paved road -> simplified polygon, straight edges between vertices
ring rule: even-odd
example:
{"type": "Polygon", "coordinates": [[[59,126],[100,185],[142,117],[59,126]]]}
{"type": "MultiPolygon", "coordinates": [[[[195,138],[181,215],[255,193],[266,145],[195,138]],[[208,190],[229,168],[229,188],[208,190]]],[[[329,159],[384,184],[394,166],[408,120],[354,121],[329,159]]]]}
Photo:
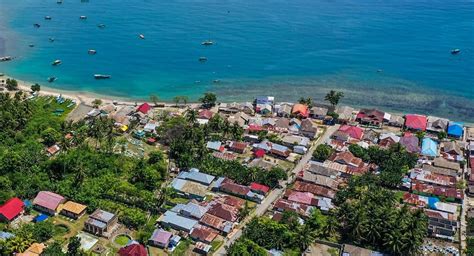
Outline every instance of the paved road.
{"type": "MultiPolygon", "coordinates": [[[[225,248],[229,246],[242,235],[242,228],[254,217],[263,215],[274,202],[282,196],[286,189],[286,185],[292,183],[296,179],[296,175],[290,175],[287,181],[280,182],[283,188],[277,189],[272,190],[270,194],[266,197],[253,213],[241,222],[239,228],[232,233],[229,238],[225,239],[224,244],[213,255],[221,256],[226,254],[226,250],[225,248]]],[[[292,173],[296,174],[303,169],[306,164],[311,160],[311,157],[316,147],[320,144],[324,143],[330,136],[333,133],[339,128],[339,125],[328,127],[324,134],[323,134],[301,159],[292,171],[292,173]]]]}

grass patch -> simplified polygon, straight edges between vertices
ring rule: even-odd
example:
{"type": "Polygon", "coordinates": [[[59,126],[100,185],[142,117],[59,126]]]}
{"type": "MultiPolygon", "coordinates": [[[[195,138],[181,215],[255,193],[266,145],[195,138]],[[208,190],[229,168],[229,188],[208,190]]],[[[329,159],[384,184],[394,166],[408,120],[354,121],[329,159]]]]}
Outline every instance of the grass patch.
{"type": "Polygon", "coordinates": [[[222,246],[224,242],[223,240],[219,240],[215,239],[216,240],[212,241],[210,245],[212,246],[211,251],[211,252],[215,252],[217,250],[222,246]]]}
{"type": "Polygon", "coordinates": [[[172,204],[185,204],[189,202],[189,199],[178,197],[174,197],[176,198],[170,198],[168,201],[172,204]]]}
{"type": "Polygon", "coordinates": [[[393,194],[395,194],[395,197],[398,202],[401,202],[403,198],[403,195],[406,193],[402,191],[397,191],[393,194]]]}
{"type": "Polygon", "coordinates": [[[191,243],[189,240],[185,239],[183,239],[171,254],[173,256],[179,256],[186,255],[186,251],[187,251],[191,243]]]}
{"type": "Polygon", "coordinates": [[[62,236],[68,233],[70,230],[68,226],[64,224],[58,224],[54,226],[54,231],[53,231],[55,236],[62,236]]]}
{"type": "Polygon", "coordinates": [[[130,240],[130,238],[128,236],[124,235],[119,235],[115,238],[114,242],[118,244],[119,245],[124,246],[128,244],[130,240]]]}

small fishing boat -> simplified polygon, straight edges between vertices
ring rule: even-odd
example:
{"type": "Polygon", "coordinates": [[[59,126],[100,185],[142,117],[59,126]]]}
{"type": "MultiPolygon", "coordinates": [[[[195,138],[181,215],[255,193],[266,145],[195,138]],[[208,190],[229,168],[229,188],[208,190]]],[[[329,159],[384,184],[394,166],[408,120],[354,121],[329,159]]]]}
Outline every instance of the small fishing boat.
{"type": "Polygon", "coordinates": [[[97,74],[95,74],[94,77],[96,79],[107,79],[111,78],[111,75],[97,74]]]}
{"type": "Polygon", "coordinates": [[[97,27],[100,28],[104,28],[107,26],[104,24],[98,24],[97,27]]]}
{"type": "Polygon", "coordinates": [[[42,26],[40,24],[36,23],[32,25],[36,28],[40,28],[42,26]]]}
{"type": "Polygon", "coordinates": [[[32,44],[29,44],[29,47],[34,47],[36,45],[32,44]]]}
{"type": "Polygon", "coordinates": [[[92,49],[91,48],[88,52],[88,54],[93,55],[95,55],[97,53],[96,50],[92,49]]]}
{"type": "Polygon", "coordinates": [[[50,42],[54,42],[55,40],[55,38],[51,37],[49,39],[50,42]]]}
{"type": "Polygon", "coordinates": [[[13,60],[13,57],[9,56],[3,56],[5,57],[0,57],[0,62],[4,62],[13,60]]]}
{"type": "Polygon", "coordinates": [[[218,79],[216,79],[212,81],[214,82],[212,83],[218,83],[222,82],[218,79]]]}
{"type": "Polygon", "coordinates": [[[378,69],[377,72],[378,73],[382,73],[384,71],[382,69],[378,69]]]}
{"type": "Polygon", "coordinates": [[[139,37],[141,39],[145,39],[145,36],[142,34],[140,34],[139,37]]]}
{"type": "Polygon", "coordinates": [[[48,77],[47,81],[50,83],[55,82],[57,79],[57,77],[48,77]]]}
{"type": "Polygon", "coordinates": [[[451,50],[451,54],[455,55],[460,53],[461,51],[461,50],[456,48],[456,49],[451,50]]]}
{"type": "Polygon", "coordinates": [[[80,16],[79,18],[82,20],[86,20],[87,18],[87,16],[80,16]]]}
{"type": "Polygon", "coordinates": [[[202,62],[206,62],[207,61],[207,57],[199,57],[199,61],[202,62]]]}
{"type": "Polygon", "coordinates": [[[57,3],[58,4],[62,4],[64,2],[62,0],[58,0],[57,3]]]}
{"type": "Polygon", "coordinates": [[[52,64],[54,66],[56,66],[61,64],[61,60],[58,59],[58,60],[53,61],[52,64]]]}
{"type": "Polygon", "coordinates": [[[210,46],[214,44],[214,42],[210,40],[205,40],[207,41],[204,41],[200,44],[206,46],[210,46]]]}
{"type": "Polygon", "coordinates": [[[50,16],[45,16],[44,19],[46,20],[50,20],[53,18],[50,16]]]}

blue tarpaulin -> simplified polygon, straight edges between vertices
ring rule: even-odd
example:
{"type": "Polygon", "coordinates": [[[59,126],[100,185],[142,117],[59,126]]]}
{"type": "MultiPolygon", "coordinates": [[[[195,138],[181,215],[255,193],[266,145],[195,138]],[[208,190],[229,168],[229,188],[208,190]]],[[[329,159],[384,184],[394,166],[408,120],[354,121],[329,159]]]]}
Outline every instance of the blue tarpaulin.
{"type": "Polygon", "coordinates": [[[428,200],[429,207],[432,209],[437,209],[436,204],[436,203],[440,201],[438,198],[434,197],[429,197],[428,200]]]}
{"type": "Polygon", "coordinates": [[[40,222],[45,221],[48,217],[48,216],[44,214],[41,214],[39,215],[34,218],[34,222],[40,222]]]}

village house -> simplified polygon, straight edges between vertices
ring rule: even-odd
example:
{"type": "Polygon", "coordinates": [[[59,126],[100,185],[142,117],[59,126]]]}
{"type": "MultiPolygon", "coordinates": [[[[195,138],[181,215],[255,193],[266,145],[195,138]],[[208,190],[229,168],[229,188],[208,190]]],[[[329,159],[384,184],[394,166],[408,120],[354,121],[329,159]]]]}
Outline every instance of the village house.
{"type": "Polygon", "coordinates": [[[285,195],[284,197],[287,198],[288,201],[294,202],[311,206],[317,206],[318,203],[317,200],[312,193],[308,192],[303,192],[291,190],[286,190],[285,195]]]}
{"type": "Polygon", "coordinates": [[[207,212],[207,214],[210,214],[218,217],[231,222],[235,222],[238,220],[239,214],[239,210],[236,208],[232,206],[220,203],[215,203],[217,204],[212,205],[210,209],[207,212]]]}
{"type": "Polygon", "coordinates": [[[274,209],[281,212],[288,211],[294,212],[300,215],[301,216],[308,217],[314,208],[315,207],[303,204],[302,204],[284,199],[278,199],[274,205],[274,209]]]}
{"type": "Polygon", "coordinates": [[[449,122],[447,133],[448,136],[453,138],[458,139],[462,138],[464,130],[463,125],[462,123],[454,122],[449,122]]]}
{"type": "Polygon", "coordinates": [[[228,193],[232,195],[238,196],[242,198],[246,198],[255,202],[259,203],[265,198],[262,195],[252,192],[249,187],[234,183],[232,180],[227,179],[226,181],[221,183],[219,189],[220,191],[228,193]]]}
{"type": "Polygon", "coordinates": [[[243,142],[232,141],[229,145],[229,150],[240,154],[244,154],[246,151],[248,144],[243,142]]]}
{"type": "Polygon", "coordinates": [[[420,151],[419,143],[419,139],[415,136],[411,134],[407,136],[405,133],[405,136],[401,137],[399,141],[400,144],[405,147],[408,152],[413,153],[419,153],[420,151]]]}
{"type": "Polygon", "coordinates": [[[207,141],[206,148],[209,149],[216,151],[220,151],[220,152],[224,151],[225,148],[224,147],[220,141],[209,141],[208,143],[207,141]]]}
{"type": "Polygon", "coordinates": [[[299,136],[295,135],[286,135],[282,137],[282,144],[289,147],[299,146],[308,147],[310,140],[306,137],[299,136]]]}
{"type": "Polygon", "coordinates": [[[312,173],[324,176],[329,177],[333,179],[337,178],[339,175],[339,171],[337,170],[332,169],[322,163],[314,161],[311,161],[307,164],[306,169],[306,170],[312,173]]]}
{"type": "Polygon", "coordinates": [[[0,222],[10,222],[12,221],[20,215],[23,211],[24,207],[24,203],[19,198],[15,197],[8,200],[2,205],[0,207],[0,222]]]}
{"type": "Polygon", "coordinates": [[[197,242],[194,247],[194,249],[193,251],[199,254],[206,255],[208,255],[211,251],[212,246],[201,242],[197,242]]]}
{"type": "Polygon", "coordinates": [[[213,157],[227,161],[232,161],[237,159],[237,156],[234,154],[230,152],[221,152],[215,151],[217,152],[213,152],[212,155],[213,157]]]}
{"type": "Polygon", "coordinates": [[[255,182],[252,182],[249,187],[250,187],[251,191],[265,196],[269,191],[270,189],[269,187],[255,182]]]}
{"type": "Polygon", "coordinates": [[[342,125],[338,130],[338,131],[346,134],[351,138],[359,140],[361,140],[363,136],[363,132],[362,128],[356,126],[346,125],[342,125]]]}
{"type": "Polygon", "coordinates": [[[218,107],[218,112],[224,113],[225,114],[233,114],[238,113],[241,109],[241,108],[239,103],[234,102],[232,103],[220,103],[218,107]]]}
{"type": "Polygon", "coordinates": [[[334,153],[329,159],[329,160],[337,163],[342,164],[347,166],[347,171],[343,174],[356,175],[360,175],[368,171],[368,165],[364,163],[362,159],[354,156],[350,151],[344,151],[346,152],[334,153]]]}
{"type": "Polygon", "coordinates": [[[249,123],[250,117],[246,113],[242,112],[239,112],[235,114],[228,117],[227,120],[232,124],[237,123],[240,127],[244,127],[245,125],[249,123]]]}
{"type": "Polygon", "coordinates": [[[292,112],[293,106],[292,104],[288,103],[281,103],[278,109],[277,115],[280,117],[286,117],[286,118],[290,117],[292,112]]]}
{"type": "Polygon", "coordinates": [[[376,109],[361,109],[357,115],[356,117],[356,121],[362,124],[367,125],[373,126],[380,127],[383,125],[384,119],[384,115],[385,113],[376,109]]]}
{"type": "Polygon", "coordinates": [[[119,249],[118,254],[120,256],[148,256],[147,249],[141,244],[135,241],[132,241],[126,246],[119,249]]]}
{"type": "Polygon", "coordinates": [[[326,117],[328,112],[328,108],[324,107],[319,107],[315,106],[310,109],[310,116],[315,119],[322,120],[326,117]]]}
{"type": "Polygon", "coordinates": [[[454,170],[441,167],[434,166],[429,164],[423,164],[422,167],[423,170],[433,173],[442,175],[449,176],[456,178],[460,175],[459,174],[458,172],[454,170]]]}
{"type": "Polygon", "coordinates": [[[466,130],[466,140],[469,141],[474,141],[474,127],[467,127],[466,130]]]}
{"type": "Polygon", "coordinates": [[[396,115],[392,114],[388,122],[388,125],[394,127],[400,127],[400,128],[404,126],[405,121],[403,117],[399,115],[396,115]]]}
{"type": "Polygon", "coordinates": [[[338,119],[340,123],[348,123],[351,121],[353,121],[353,112],[355,111],[354,108],[346,106],[338,106],[335,111],[335,113],[339,115],[338,119]]]}
{"type": "Polygon", "coordinates": [[[403,202],[412,205],[414,205],[421,208],[430,208],[430,209],[449,213],[454,214],[458,213],[457,212],[457,207],[455,204],[451,204],[442,202],[436,197],[428,197],[409,193],[405,193],[403,196],[403,202]]]}
{"type": "Polygon", "coordinates": [[[248,165],[248,167],[258,167],[267,170],[269,170],[276,166],[276,164],[266,160],[262,158],[254,158],[248,165]]]}
{"type": "Polygon", "coordinates": [[[416,181],[412,181],[411,185],[411,189],[414,193],[429,196],[436,196],[441,198],[445,198],[446,201],[455,202],[461,202],[464,198],[464,194],[462,190],[454,188],[455,187],[450,187],[435,185],[426,184],[415,180],[416,181]]]}
{"type": "Polygon", "coordinates": [[[457,181],[455,177],[443,175],[435,173],[431,173],[430,171],[421,169],[413,169],[410,173],[410,178],[413,180],[419,181],[428,184],[444,186],[449,187],[455,187],[457,183],[457,181]]]}
{"type": "Polygon", "coordinates": [[[370,144],[377,144],[377,143],[379,139],[379,133],[372,129],[369,129],[365,131],[362,137],[362,140],[369,143],[370,144]]]}
{"type": "Polygon", "coordinates": [[[289,119],[285,117],[280,117],[282,118],[277,118],[275,121],[275,131],[285,133],[283,132],[288,132],[288,131],[290,128],[290,119],[289,119]]]}
{"type": "Polygon", "coordinates": [[[174,190],[178,191],[178,194],[191,199],[195,199],[199,201],[201,201],[205,199],[207,192],[207,186],[203,185],[200,183],[195,182],[187,180],[176,178],[171,182],[171,186],[174,190]]]}
{"type": "Polygon", "coordinates": [[[77,220],[79,218],[84,215],[87,206],[71,201],[69,201],[62,205],[60,213],[63,215],[77,220]]]}
{"type": "Polygon", "coordinates": [[[435,210],[425,209],[425,213],[429,220],[428,230],[428,234],[433,237],[441,238],[446,239],[453,241],[457,230],[459,227],[459,223],[452,214],[444,212],[437,211],[435,210]]]}
{"type": "Polygon", "coordinates": [[[426,131],[427,125],[427,117],[422,115],[414,114],[409,114],[405,115],[405,127],[407,130],[420,131],[426,131]]]}
{"type": "Polygon", "coordinates": [[[118,221],[118,216],[114,214],[100,209],[96,209],[89,217],[84,224],[84,230],[95,235],[108,237],[117,227],[118,221]]]}
{"type": "Polygon", "coordinates": [[[253,115],[255,114],[255,110],[253,104],[249,102],[244,102],[246,103],[242,103],[240,106],[241,111],[247,115],[253,115]]]}
{"type": "Polygon", "coordinates": [[[234,223],[223,219],[213,215],[207,213],[201,218],[202,219],[198,222],[205,226],[213,228],[218,231],[224,234],[227,234],[231,232],[234,226],[234,223]]]}
{"type": "Polygon", "coordinates": [[[215,176],[209,175],[201,172],[196,168],[192,168],[188,171],[190,172],[183,171],[178,174],[177,178],[185,180],[188,180],[200,183],[207,186],[210,185],[215,178],[215,176]]]}
{"type": "Polygon", "coordinates": [[[193,240],[209,244],[218,236],[218,233],[214,231],[214,229],[204,226],[198,225],[198,226],[194,228],[190,234],[190,236],[193,240]]]}
{"type": "Polygon", "coordinates": [[[140,113],[144,115],[147,115],[150,110],[151,110],[151,106],[147,103],[144,103],[140,105],[136,110],[137,113],[140,113]]]}
{"type": "Polygon", "coordinates": [[[170,211],[166,211],[164,214],[159,217],[158,222],[162,224],[161,225],[165,227],[169,227],[179,231],[183,231],[189,233],[198,222],[197,220],[192,219],[181,216],[174,212],[170,211]]]}
{"type": "Polygon", "coordinates": [[[427,121],[427,127],[426,129],[428,132],[437,133],[444,131],[445,132],[447,128],[449,120],[442,118],[432,116],[428,116],[427,121]]]}
{"type": "Polygon", "coordinates": [[[191,218],[199,220],[208,210],[209,207],[207,207],[200,205],[196,202],[191,201],[186,204],[186,205],[182,204],[178,204],[171,209],[170,211],[172,211],[177,213],[185,217],[191,218]]]}
{"type": "Polygon", "coordinates": [[[149,239],[148,242],[150,245],[155,246],[161,248],[167,248],[169,243],[172,236],[172,233],[164,230],[162,229],[155,229],[153,233],[149,239]]]}
{"type": "Polygon", "coordinates": [[[292,116],[298,117],[301,118],[305,118],[309,117],[309,113],[308,106],[307,106],[303,104],[295,104],[293,107],[292,112],[292,116]]]}
{"type": "Polygon", "coordinates": [[[293,190],[303,192],[309,192],[315,195],[317,195],[328,198],[333,199],[335,198],[336,192],[333,190],[314,184],[302,181],[296,181],[293,186],[293,190]]]}
{"type": "Polygon", "coordinates": [[[460,164],[456,162],[449,161],[445,159],[438,157],[433,160],[433,164],[434,166],[444,168],[453,170],[457,172],[457,173],[461,173],[461,169],[462,171],[460,164]]]}
{"type": "Polygon", "coordinates": [[[304,171],[304,170],[299,172],[297,176],[297,180],[303,181],[326,187],[335,190],[337,190],[338,186],[339,185],[337,181],[328,177],[311,173],[312,172],[304,171]]]}
{"type": "Polygon", "coordinates": [[[25,251],[21,253],[15,254],[17,256],[38,256],[42,255],[43,252],[46,247],[47,246],[43,243],[32,243],[25,251]]]}
{"type": "Polygon", "coordinates": [[[42,212],[46,213],[50,215],[55,215],[57,211],[58,207],[66,201],[66,199],[60,195],[57,194],[49,191],[40,191],[34,199],[33,202],[34,207],[38,210],[42,212]]]}
{"type": "Polygon", "coordinates": [[[463,152],[458,142],[456,141],[447,141],[442,143],[441,144],[441,149],[443,158],[444,158],[451,161],[460,161],[464,160],[463,152]]]}
{"type": "Polygon", "coordinates": [[[301,123],[300,134],[308,138],[313,139],[315,138],[318,130],[317,127],[317,125],[313,123],[313,121],[309,119],[304,119],[301,123]]]}
{"type": "Polygon", "coordinates": [[[394,134],[394,133],[389,132],[387,133],[382,133],[379,138],[378,145],[383,148],[388,148],[394,144],[398,143],[400,141],[400,137],[394,134]]]}
{"type": "Polygon", "coordinates": [[[433,158],[434,158],[438,156],[439,155],[438,150],[438,145],[433,139],[429,138],[424,138],[422,142],[421,156],[422,155],[426,157],[433,158]]]}

